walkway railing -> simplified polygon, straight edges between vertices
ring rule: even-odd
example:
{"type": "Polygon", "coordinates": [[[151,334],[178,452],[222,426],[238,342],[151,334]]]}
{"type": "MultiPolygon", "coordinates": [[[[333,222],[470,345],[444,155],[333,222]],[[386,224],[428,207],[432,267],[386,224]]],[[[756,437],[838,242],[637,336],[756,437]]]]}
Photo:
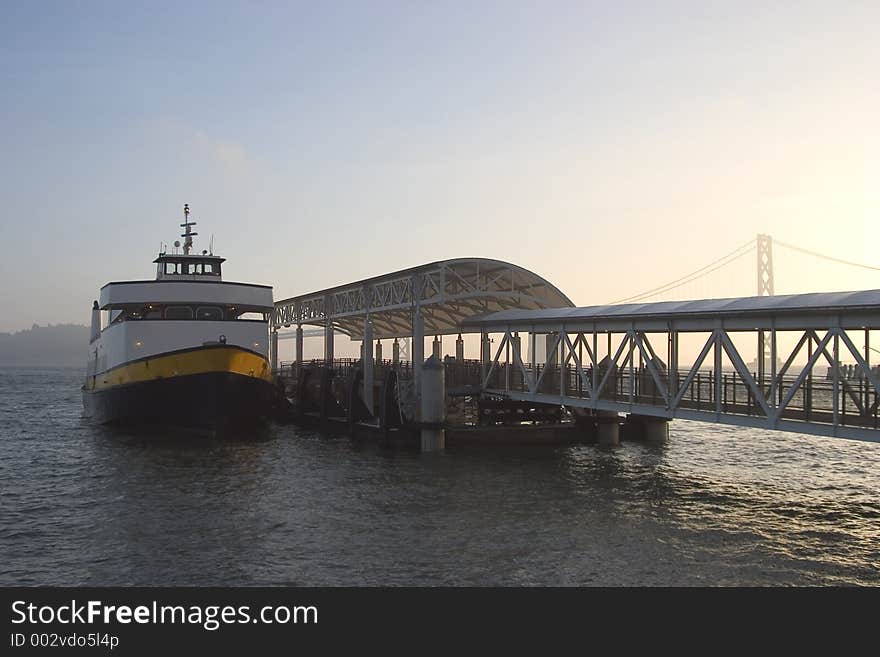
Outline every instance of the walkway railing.
{"type": "MultiPolygon", "coordinates": [[[[657,372],[659,383],[647,368],[635,368],[631,374],[628,370],[612,371],[594,406],[588,385],[594,378],[593,367],[586,367],[582,378],[577,367],[524,363],[522,367],[499,362],[484,382],[484,392],[504,396],[623,412],[633,412],[636,407],[647,414],[724,421],[717,415],[736,416],[767,421],[766,411],[752,387],[733,370],[721,371],[719,376],[713,369],[696,371],[685,389],[679,390],[677,403],[672,408],[662,391],[676,388],[666,371],[657,372]],[[536,391],[529,379],[540,381],[536,391]]],[[[835,394],[835,384],[830,371],[824,378],[807,375],[803,381],[795,374],[777,377],[775,386],[769,380],[758,386],[763,389],[765,401],[775,387],[775,406],[782,409],[778,419],[832,425],[836,407],[839,427],[880,428],[880,408],[877,391],[866,376],[854,376],[840,379],[835,394]]],[[[687,381],[690,370],[679,370],[673,378],[677,382],[687,381]]],[[[598,367],[595,379],[602,380],[608,372],[598,367]]],[[[729,423],[738,424],[733,417],[729,423]]],[[[757,372],[751,375],[758,381],[757,372]]],[[[874,370],[880,376],[880,368],[874,370]]]]}

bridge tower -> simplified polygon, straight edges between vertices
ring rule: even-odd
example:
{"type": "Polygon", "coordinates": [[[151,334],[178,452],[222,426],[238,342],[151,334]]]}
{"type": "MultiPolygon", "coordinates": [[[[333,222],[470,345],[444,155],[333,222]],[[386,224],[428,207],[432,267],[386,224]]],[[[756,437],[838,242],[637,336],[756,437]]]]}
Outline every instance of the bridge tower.
{"type": "MultiPolygon", "coordinates": [[[[757,249],[757,296],[774,296],[773,264],[772,253],[772,236],[764,234],[758,234],[756,239],[757,249]]],[[[766,339],[763,331],[758,331],[758,380],[761,386],[765,386],[765,377],[775,355],[771,353],[771,346],[766,339]]]]}
{"type": "Polygon", "coordinates": [[[399,359],[402,361],[411,361],[411,344],[410,346],[411,339],[407,337],[401,340],[399,344],[399,359]]]}
{"type": "Polygon", "coordinates": [[[768,235],[758,234],[756,239],[757,245],[757,296],[774,295],[773,263],[772,256],[772,237],[768,235]]]}

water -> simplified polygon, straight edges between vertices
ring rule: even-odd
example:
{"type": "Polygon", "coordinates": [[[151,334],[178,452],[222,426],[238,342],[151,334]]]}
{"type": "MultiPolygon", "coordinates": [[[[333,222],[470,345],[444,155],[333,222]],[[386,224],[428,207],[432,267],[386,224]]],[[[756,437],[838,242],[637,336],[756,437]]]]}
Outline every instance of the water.
{"type": "Polygon", "coordinates": [[[69,369],[0,369],[0,585],[673,585],[880,584],[880,445],[684,422],[673,422],[669,444],[657,448],[631,442],[611,451],[584,444],[560,448],[458,448],[437,456],[322,435],[291,426],[272,426],[261,436],[219,440],[160,432],[133,434],[94,425],[81,417],[80,372],[69,369]]]}

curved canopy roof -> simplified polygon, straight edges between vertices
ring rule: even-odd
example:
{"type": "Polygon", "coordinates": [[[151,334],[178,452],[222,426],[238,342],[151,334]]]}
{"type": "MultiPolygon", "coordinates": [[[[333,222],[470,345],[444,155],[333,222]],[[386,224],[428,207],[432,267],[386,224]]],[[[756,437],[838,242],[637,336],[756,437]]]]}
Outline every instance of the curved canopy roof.
{"type": "Polygon", "coordinates": [[[537,310],[574,306],[570,299],[551,283],[531,271],[503,261],[480,258],[464,258],[435,262],[275,302],[272,324],[275,328],[300,324],[324,325],[329,319],[336,330],[349,334],[354,340],[363,338],[365,317],[370,316],[375,339],[412,336],[412,320],[417,308],[424,318],[425,335],[455,334],[461,332],[464,320],[473,316],[514,309],[537,310]]]}
{"type": "Polygon", "coordinates": [[[731,318],[742,320],[744,326],[759,325],[758,318],[844,315],[857,323],[864,321],[865,314],[880,312],[880,290],[808,293],[785,295],[622,304],[553,309],[536,312],[525,312],[517,310],[504,311],[471,318],[464,323],[471,329],[501,330],[512,326],[554,330],[557,326],[591,323],[600,330],[625,324],[635,327],[648,326],[650,322],[682,321],[686,319],[695,330],[711,329],[719,321],[731,318]]]}

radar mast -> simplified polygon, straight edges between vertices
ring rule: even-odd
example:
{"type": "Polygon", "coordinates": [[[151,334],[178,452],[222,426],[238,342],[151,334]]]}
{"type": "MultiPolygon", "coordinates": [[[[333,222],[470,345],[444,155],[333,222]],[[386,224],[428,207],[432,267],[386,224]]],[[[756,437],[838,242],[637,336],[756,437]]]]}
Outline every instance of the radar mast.
{"type": "Polygon", "coordinates": [[[196,222],[189,222],[189,216],[190,212],[188,204],[184,204],[184,210],[185,222],[179,226],[185,229],[185,232],[180,236],[184,238],[183,250],[184,248],[184,255],[189,255],[193,244],[192,237],[199,234],[191,231],[191,227],[197,225],[196,222]]]}

